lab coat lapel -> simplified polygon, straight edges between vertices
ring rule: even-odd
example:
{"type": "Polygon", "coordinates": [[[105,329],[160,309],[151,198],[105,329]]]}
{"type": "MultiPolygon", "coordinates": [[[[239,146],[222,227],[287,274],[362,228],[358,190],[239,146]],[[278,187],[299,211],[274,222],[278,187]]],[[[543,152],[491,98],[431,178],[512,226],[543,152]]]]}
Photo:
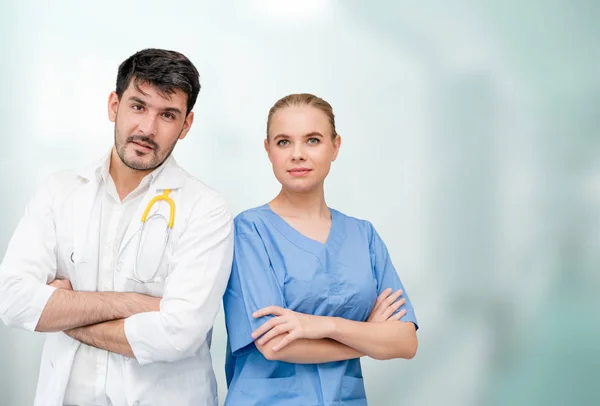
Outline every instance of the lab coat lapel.
{"type": "MultiPolygon", "coordinates": [[[[141,220],[144,212],[150,202],[154,197],[163,193],[166,188],[172,190],[170,197],[176,189],[180,189],[183,184],[184,178],[183,172],[177,164],[172,156],[164,163],[164,167],[152,182],[136,210],[131,220],[121,244],[119,253],[122,253],[124,249],[130,241],[141,228],[141,220]]],[[[148,214],[148,218],[154,213],[159,210],[159,207],[169,207],[163,202],[156,202],[148,214]]],[[[165,210],[166,219],[168,217],[168,211],[165,210]]]]}
{"type": "Polygon", "coordinates": [[[88,245],[90,235],[89,231],[90,221],[92,217],[91,213],[98,190],[98,184],[93,181],[88,181],[85,185],[76,192],[73,202],[74,221],[73,228],[74,230],[73,253],[72,259],[74,263],[86,262],[89,243],[88,245]]]}
{"type": "Polygon", "coordinates": [[[96,278],[88,277],[97,264],[95,260],[98,247],[98,234],[94,232],[94,226],[97,227],[93,222],[94,218],[92,214],[93,207],[98,193],[99,185],[92,169],[88,170],[79,172],[80,176],[85,179],[85,184],[76,190],[72,200],[73,204],[72,208],[73,212],[73,250],[70,258],[73,264],[74,272],[70,275],[71,283],[75,289],[83,291],[94,291],[96,288],[96,278]]]}

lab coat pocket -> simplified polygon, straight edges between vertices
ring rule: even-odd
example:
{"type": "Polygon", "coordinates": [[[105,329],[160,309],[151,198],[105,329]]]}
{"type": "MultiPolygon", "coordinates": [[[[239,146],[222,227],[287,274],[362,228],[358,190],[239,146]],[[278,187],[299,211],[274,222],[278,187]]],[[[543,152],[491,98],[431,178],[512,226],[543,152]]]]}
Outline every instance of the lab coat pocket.
{"type": "Polygon", "coordinates": [[[81,262],[75,257],[75,262],[73,267],[73,271],[70,279],[73,289],[79,291],[97,291],[96,277],[92,277],[96,272],[96,266],[89,262],[81,262]]]}
{"type": "Polygon", "coordinates": [[[162,296],[164,291],[164,282],[169,273],[168,266],[164,261],[159,266],[152,280],[141,280],[134,270],[132,262],[128,261],[119,261],[115,266],[115,290],[125,292],[135,292],[157,297],[162,296]]]}
{"type": "Polygon", "coordinates": [[[364,382],[362,378],[358,378],[349,376],[343,376],[342,380],[341,395],[341,400],[345,401],[361,399],[366,399],[366,394],[364,386],[364,382]]]}
{"type": "Polygon", "coordinates": [[[153,295],[161,295],[164,287],[164,282],[170,271],[169,267],[171,254],[171,242],[168,234],[157,232],[150,234],[150,227],[144,229],[144,237],[140,240],[141,230],[135,233],[130,240],[124,245],[115,262],[115,269],[116,285],[125,291],[131,291],[153,295]]]}
{"type": "Polygon", "coordinates": [[[39,376],[34,406],[61,405],[68,382],[72,365],[76,352],[80,345],[79,342],[71,338],[62,332],[58,332],[47,334],[42,353],[39,376]]]}
{"type": "Polygon", "coordinates": [[[74,253],[72,247],[68,247],[68,253],[58,252],[57,257],[57,265],[55,277],[57,279],[66,279],[72,281],[74,273],[75,266],[73,258],[74,253]]]}
{"type": "Polygon", "coordinates": [[[297,376],[278,378],[239,379],[236,384],[236,393],[231,400],[232,405],[239,404],[235,400],[239,399],[241,404],[248,403],[260,405],[275,405],[279,402],[290,401],[286,404],[300,404],[302,392],[301,381],[297,376]]]}

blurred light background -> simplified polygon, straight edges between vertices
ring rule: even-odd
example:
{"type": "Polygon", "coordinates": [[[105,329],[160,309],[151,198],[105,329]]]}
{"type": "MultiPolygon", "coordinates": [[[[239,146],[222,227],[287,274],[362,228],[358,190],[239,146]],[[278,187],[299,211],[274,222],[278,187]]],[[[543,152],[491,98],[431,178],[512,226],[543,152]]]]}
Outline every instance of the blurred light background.
{"type": "MultiPolygon", "coordinates": [[[[107,119],[106,102],[120,62],[141,48],[160,47],[182,51],[198,66],[203,87],[195,109],[196,119],[189,135],[174,151],[180,165],[225,195],[236,213],[270,200],[279,190],[262,147],[268,109],[279,98],[291,92],[313,92],[333,104],[344,146],[327,183],[328,205],[354,216],[371,220],[384,238],[418,313],[420,346],[416,359],[380,362],[364,359],[364,373],[370,406],[600,405],[600,248],[600,2],[589,0],[372,1],[350,0],[116,1],[95,2],[23,0],[0,4],[1,112],[0,186],[3,198],[0,237],[2,255],[28,199],[47,175],[56,170],[78,166],[103,155],[112,144],[112,125],[107,119]]],[[[0,405],[32,405],[43,336],[0,327],[0,405]]],[[[224,380],[225,327],[221,313],[214,328],[213,357],[222,402],[226,390],[224,380]]]]}

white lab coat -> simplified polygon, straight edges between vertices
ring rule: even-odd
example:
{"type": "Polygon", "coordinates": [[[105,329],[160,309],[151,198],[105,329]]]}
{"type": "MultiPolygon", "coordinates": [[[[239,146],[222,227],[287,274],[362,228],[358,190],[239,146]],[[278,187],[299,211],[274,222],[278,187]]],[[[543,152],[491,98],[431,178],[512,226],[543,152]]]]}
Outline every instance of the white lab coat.
{"type": "MultiPolygon", "coordinates": [[[[210,353],[212,328],[230,273],[233,251],[232,215],[223,198],[187,173],[170,156],[162,170],[152,182],[128,228],[115,260],[114,291],[135,292],[163,297],[160,311],[135,314],[125,320],[125,333],[137,359],[124,358],[124,388],[129,405],[212,406],[217,404],[217,391],[210,353]],[[165,189],[172,189],[170,195],[175,203],[175,221],[168,247],[154,283],[139,283],[131,279],[137,243],[126,244],[136,235],[144,209],[150,200],[165,189]]],[[[98,234],[91,231],[90,211],[99,187],[99,165],[84,171],[59,173],[50,177],[31,200],[11,240],[0,268],[0,317],[7,326],[34,331],[43,310],[54,289],[46,284],[56,278],[69,279],[76,291],[96,291],[97,276],[96,263],[88,258],[97,258],[98,234]]],[[[61,332],[48,334],[44,346],[35,401],[36,406],[62,406],[74,356],[80,343],[61,332]]],[[[164,201],[153,205],[152,213],[158,210],[169,219],[169,206],[164,201]]]]}

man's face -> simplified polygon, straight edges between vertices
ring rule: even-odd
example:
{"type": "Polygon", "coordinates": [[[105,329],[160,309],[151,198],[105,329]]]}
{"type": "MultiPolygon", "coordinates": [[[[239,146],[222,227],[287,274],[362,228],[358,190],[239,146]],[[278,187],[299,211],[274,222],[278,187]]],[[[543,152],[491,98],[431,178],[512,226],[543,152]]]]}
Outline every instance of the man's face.
{"type": "Polygon", "coordinates": [[[186,115],[187,103],[187,95],[178,89],[172,94],[164,94],[150,84],[140,83],[136,87],[134,77],[120,99],[115,92],[111,93],[108,103],[109,119],[115,123],[115,147],[118,155],[124,164],[131,169],[142,171],[151,171],[161,165],[171,154],[178,140],[183,139],[187,134],[193,121],[193,112],[186,115]]]}

